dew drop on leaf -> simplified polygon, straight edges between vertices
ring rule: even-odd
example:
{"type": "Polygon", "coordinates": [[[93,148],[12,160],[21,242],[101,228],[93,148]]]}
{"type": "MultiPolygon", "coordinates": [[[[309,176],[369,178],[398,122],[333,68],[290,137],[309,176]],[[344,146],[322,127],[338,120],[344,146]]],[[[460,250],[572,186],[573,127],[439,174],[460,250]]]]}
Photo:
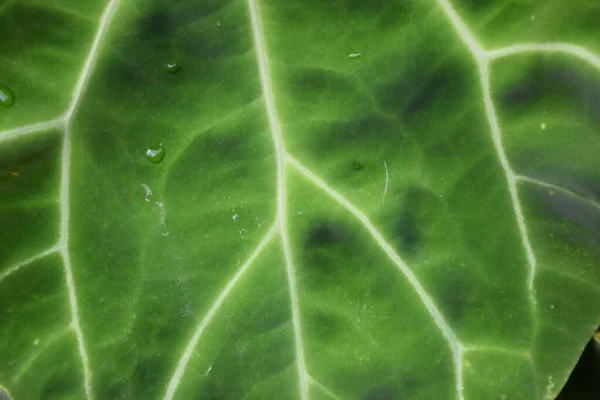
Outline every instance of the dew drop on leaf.
{"type": "Polygon", "coordinates": [[[352,164],[352,168],[356,171],[363,169],[363,165],[359,162],[355,160],[352,164]]]}
{"type": "Polygon", "coordinates": [[[6,86],[2,84],[0,84],[0,105],[1,105],[5,107],[11,107],[14,103],[15,99],[14,98],[14,94],[11,89],[10,89],[6,86]]]}
{"type": "Polygon", "coordinates": [[[168,72],[171,74],[176,74],[181,68],[180,64],[174,62],[172,63],[167,63],[168,72]]]}
{"type": "Polygon", "coordinates": [[[148,160],[154,163],[160,163],[164,157],[165,155],[165,151],[162,144],[158,145],[154,145],[149,147],[146,152],[146,156],[148,160]]]}
{"type": "Polygon", "coordinates": [[[362,53],[356,52],[358,53],[352,53],[348,55],[348,58],[353,59],[357,59],[362,57],[362,53]]]}

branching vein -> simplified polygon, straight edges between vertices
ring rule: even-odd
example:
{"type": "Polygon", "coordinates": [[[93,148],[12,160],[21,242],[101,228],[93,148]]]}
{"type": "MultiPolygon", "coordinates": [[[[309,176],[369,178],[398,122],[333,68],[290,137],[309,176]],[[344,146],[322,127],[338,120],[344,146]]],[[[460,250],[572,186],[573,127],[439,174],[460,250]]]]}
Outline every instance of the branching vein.
{"type": "Polygon", "coordinates": [[[490,85],[489,66],[490,62],[500,58],[527,52],[556,52],[568,54],[580,58],[600,70],[600,57],[580,46],[562,43],[521,44],[491,51],[484,50],[464,23],[451,4],[449,0],[437,0],[456,30],[460,38],[466,45],[478,63],[485,107],[495,148],[506,177],[513,207],[519,229],[523,247],[525,251],[529,266],[528,283],[530,301],[535,310],[536,302],[534,284],[537,266],[537,261],[529,237],[518,195],[517,177],[510,165],[503,146],[501,132],[492,98],[490,85]]]}
{"type": "Polygon", "coordinates": [[[103,13],[91,48],[72,96],[70,104],[64,118],[65,122],[65,131],[63,143],[61,167],[61,188],[60,192],[61,206],[61,215],[59,248],[64,261],[68,292],[72,316],[72,325],[77,341],[79,354],[83,363],[85,392],[88,399],[92,399],[91,373],[79,317],[76,294],[69,251],[69,190],[70,180],[69,176],[71,143],[71,126],[73,118],[94,66],[101,44],[118,3],[118,0],[111,0],[103,13]]]}
{"type": "Polygon", "coordinates": [[[0,274],[0,283],[10,275],[14,273],[24,267],[51,254],[55,253],[59,250],[59,246],[54,246],[22,261],[13,266],[8,268],[1,273],[0,274]]]}
{"type": "MultiPolygon", "coordinates": [[[[528,295],[536,323],[535,312],[537,305],[535,293],[535,280],[537,268],[537,261],[532,247],[519,198],[517,185],[519,178],[515,173],[510,165],[504,149],[500,127],[492,98],[490,81],[489,66],[492,61],[500,58],[527,52],[556,52],[568,54],[584,60],[600,70],[600,57],[580,46],[563,43],[522,44],[491,51],[487,51],[481,46],[460,17],[449,0],[438,0],[438,3],[444,11],[460,38],[467,47],[478,64],[484,103],[488,122],[490,126],[492,139],[507,182],[513,208],[520,234],[522,243],[529,267],[528,280],[528,295]]],[[[520,178],[524,180],[533,181],[530,179],[520,178]]]]}
{"type": "Polygon", "coordinates": [[[328,388],[317,380],[311,376],[307,375],[307,378],[309,382],[319,388],[326,394],[330,397],[335,400],[341,400],[343,399],[334,393],[328,388]]]}
{"type": "Polygon", "coordinates": [[[519,229],[522,243],[527,259],[529,267],[528,282],[528,294],[531,304],[535,309],[536,301],[534,287],[534,282],[537,265],[537,261],[530,242],[527,228],[518,195],[517,182],[516,176],[510,165],[503,146],[501,133],[491,96],[490,82],[488,66],[488,62],[482,61],[480,65],[481,84],[483,92],[485,108],[490,126],[494,144],[499,159],[505,174],[513,208],[519,229]]]}
{"type": "Polygon", "coordinates": [[[247,260],[234,275],[225,286],[216,299],[204,317],[199,323],[180,360],[170,381],[165,395],[163,400],[172,400],[183,376],[187,365],[204,331],[227,297],[236,284],[242,277],[267,245],[277,231],[279,225],[275,224],[268,232],[247,260]]]}
{"type": "Polygon", "coordinates": [[[54,120],[44,122],[25,126],[1,132],[0,133],[0,144],[4,141],[16,138],[30,134],[36,132],[44,131],[56,128],[63,127],[65,123],[64,119],[59,118],[54,120]]]}
{"type": "Polygon", "coordinates": [[[295,343],[296,360],[300,387],[300,400],[308,400],[306,377],[306,371],[303,350],[297,293],[291,252],[287,228],[286,197],[285,168],[285,150],[281,133],[280,124],[277,118],[268,65],[268,60],[262,32],[258,7],[256,0],[248,0],[255,46],[262,88],[266,106],[270,129],[275,148],[277,163],[277,210],[277,215],[284,253],[291,304],[295,343]]]}
{"type": "Polygon", "coordinates": [[[562,192],[577,199],[590,205],[600,210],[600,203],[579,194],[561,186],[533,178],[523,175],[518,175],[517,178],[518,181],[526,182],[531,184],[548,188],[554,190],[562,192]]]}
{"type": "MultiPolygon", "coordinates": [[[[281,235],[291,302],[297,368],[300,385],[301,400],[308,400],[308,382],[313,383],[334,399],[340,398],[307,374],[304,359],[297,292],[287,226],[285,164],[291,165],[307,179],[325,192],[357,218],[369,232],[374,240],[398,268],[415,290],[448,344],[453,356],[458,397],[462,400],[462,351],[475,351],[479,348],[465,348],[414,274],[364,214],[360,210],[286,152],[276,112],[268,65],[268,59],[262,32],[257,0],[248,0],[254,41],[267,115],[276,153],[277,165],[277,221],[247,260],[226,285],[198,325],[180,360],[168,386],[164,399],[172,400],[194,350],[204,331],[233,288],[277,232],[281,235]]],[[[101,45],[118,4],[118,0],[111,0],[102,14],[95,37],[72,95],[67,109],[61,118],[0,132],[0,142],[38,132],[62,127],[64,134],[61,165],[61,187],[60,191],[61,209],[60,237],[57,245],[18,263],[0,274],[0,283],[10,275],[29,264],[58,251],[63,258],[72,317],[71,326],[75,333],[79,354],[83,364],[85,391],[88,400],[92,398],[92,374],[90,369],[79,318],[77,300],[69,251],[69,177],[71,142],[71,126],[97,59],[101,45]]],[[[528,285],[531,304],[535,309],[536,303],[534,285],[536,273],[536,259],[531,245],[518,194],[518,180],[552,188],[582,197],[561,187],[516,174],[511,167],[503,147],[501,131],[492,98],[490,85],[489,64],[496,59],[527,52],[554,52],[567,54],[581,59],[600,70],[600,57],[580,46],[564,43],[523,44],[487,51],[480,45],[456,11],[449,0],[437,0],[439,4],[462,40],[478,63],[483,98],[492,139],[506,178],[515,216],[529,267],[528,285]]],[[[599,203],[581,197],[599,209],[599,203]]],[[[387,192],[387,164],[386,169],[386,185],[383,195],[387,192]]]]}
{"type": "Polygon", "coordinates": [[[516,176],[510,165],[503,146],[501,132],[491,95],[489,69],[489,57],[481,45],[480,45],[454,9],[448,0],[437,0],[456,30],[460,38],[466,45],[478,63],[483,97],[484,103],[494,145],[496,152],[504,172],[508,187],[523,246],[529,266],[528,281],[529,295],[530,303],[534,309],[536,305],[534,289],[534,282],[537,262],[530,242],[528,233],[518,196],[516,176]]]}
{"type": "Polygon", "coordinates": [[[540,52],[553,53],[561,53],[573,56],[581,59],[600,70],[600,57],[583,47],[566,43],[542,43],[540,44],[523,44],[511,46],[497,50],[493,50],[486,53],[486,57],[489,61],[522,53],[540,52]]]}
{"type": "Polygon", "coordinates": [[[286,161],[302,174],[307,179],[325,192],[355,216],[369,232],[374,240],[381,248],[406,278],[415,290],[448,344],[452,352],[455,369],[459,398],[462,399],[462,362],[461,358],[462,346],[460,342],[432,299],[427,293],[417,278],[392,247],[383,237],[366,216],[355,206],[291,156],[287,154],[286,161]]]}

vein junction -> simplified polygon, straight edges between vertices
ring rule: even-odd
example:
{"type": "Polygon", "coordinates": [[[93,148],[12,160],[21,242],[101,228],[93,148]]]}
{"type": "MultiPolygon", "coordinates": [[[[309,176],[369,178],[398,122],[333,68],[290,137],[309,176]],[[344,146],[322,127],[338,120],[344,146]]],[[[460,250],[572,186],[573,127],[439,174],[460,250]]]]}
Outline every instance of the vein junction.
{"type": "Polygon", "coordinates": [[[63,133],[63,144],[61,160],[60,215],[60,229],[58,243],[51,248],[29,258],[9,269],[0,277],[0,281],[12,273],[52,253],[57,252],[61,255],[63,261],[71,311],[71,322],[70,327],[74,331],[77,342],[77,346],[83,369],[85,394],[88,400],[93,398],[92,383],[92,376],[79,317],[78,303],[69,250],[69,219],[70,213],[69,204],[71,133],[71,125],[92,72],[103,40],[118,4],[118,0],[111,0],[103,12],[99,22],[92,46],[87,56],[77,82],[68,107],[64,114],[54,120],[49,121],[0,132],[0,142],[17,138],[52,129],[60,129],[63,133]]]}
{"type": "MultiPolygon", "coordinates": [[[[295,341],[296,359],[301,396],[302,400],[308,399],[308,385],[312,383],[322,388],[333,398],[338,397],[310,376],[305,365],[294,267],[289,241],[286,213],[286,164],[296,169],[309,181],[329,195],[359,220],[386,254],[410,283],[420,298],[448,344],[453,354],[456,379],[457,398],[463,400],[462,369],[463,352],[475,350],[462,344],[418,279],[364,214],[355,206],[290,155],[285,148],[275,106],[257,0],[248,0],[254,41],[264,99],[277,160],[277,222],[254,251],[249,259],[227,284],[206,315],[199,324],[183,355],[169,384],[164,399],[169,400],[173,398],[193,351],[203,332],[233,287],[277,232],[280,236],[283,247],[291,302],[295,341]]],[[[48,255],[59,252],[64,260],[72,317],[71,327],[75,331],[81,360],[83,365],[86,397],[92,399],[91,373],[78,314],[77,300],[69,253],[69,166],[71,124],[92,71],[103,39],[119,1],[111,0],[102,16],[91,48],[65,114],[53,120],[25,126],[0,132],[0,142],[11,140],[57,128],[63,131],[64,137],[61,167],[61,219],[60,238],[56,245],[9,268],[0,277],[0,283],[12,273],[48,255]]],[[[550,185],[515,173],[508,161],[502,142],[501,131],[492,99],[490,85],[489,66],[492,60],[528,52],[556,52],[579,58],[600,70],[600,57],[582,47],[565,43],[524,44],[488,51],[481,46],[448,0],[437,0],[439,5],[478,64],[484,103],[494,145],[505,175],[523,247],[527,257],[529,269],[528,283],[530,303],[534,310],[536,306],[534,284],[537,266],[535,255],[530,242],[519,199],[517,183],[523,181],[546,186],[550,185]]]]}

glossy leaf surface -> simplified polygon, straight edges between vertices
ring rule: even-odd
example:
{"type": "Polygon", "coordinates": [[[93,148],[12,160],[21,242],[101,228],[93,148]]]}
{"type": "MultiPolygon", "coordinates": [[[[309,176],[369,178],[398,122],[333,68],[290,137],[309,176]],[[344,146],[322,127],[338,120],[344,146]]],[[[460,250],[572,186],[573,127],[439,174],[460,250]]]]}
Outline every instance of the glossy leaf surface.
{"type": "Polygon", "coordinates": [[[551,399],[557,395],[600,320],[600,34],[598,2],[445,0],[325,1],[318,0],[47,1],[0,1],[0,85],[15,96],[10,106],[0,108],[0,386],[15,400],[26,399],[551,399]]]}

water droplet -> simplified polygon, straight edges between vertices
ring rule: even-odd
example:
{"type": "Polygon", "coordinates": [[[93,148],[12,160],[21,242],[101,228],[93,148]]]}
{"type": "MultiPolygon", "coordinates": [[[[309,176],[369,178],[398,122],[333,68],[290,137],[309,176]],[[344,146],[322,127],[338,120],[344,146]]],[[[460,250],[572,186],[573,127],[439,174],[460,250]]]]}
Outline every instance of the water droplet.
{"type": "Polygon", "coordinates": [[[179,64],[175,62],[173,63],[167,63],[168,71],[171,74],[176,74],[181,68],[180,64],[179,64]]]}
{"type": "Polygon", "coordinates": [[[352,164],[352,168],[357,171],[363,169],[363,165],[359,162],[355,160],[352,164]]]}
{"type": "Polygon", "coordinates": [[[6,86],[2,84],[0,84],[0,105],[4,106],[5,107],[11,107],[14,103],[15,101],[14,94],[11,89],[10,89],[6,86]]]}
{"type": "Polygon", "coordinates": [[[156,146],[157,145],[151,146],[149,147],[146,152],[146,156],[148,160],[154,163],[160,163],[164,157],[165,155],[165,151],[161,143],[160,145],[156,146]]]}
{"type": "Polygon", "coordinates": [[[348,55],[348,58],[353,59],[357,59],[362,57],[363,56],[362,53],[358,52],[356,53],[352,53],[348,55]]]}

